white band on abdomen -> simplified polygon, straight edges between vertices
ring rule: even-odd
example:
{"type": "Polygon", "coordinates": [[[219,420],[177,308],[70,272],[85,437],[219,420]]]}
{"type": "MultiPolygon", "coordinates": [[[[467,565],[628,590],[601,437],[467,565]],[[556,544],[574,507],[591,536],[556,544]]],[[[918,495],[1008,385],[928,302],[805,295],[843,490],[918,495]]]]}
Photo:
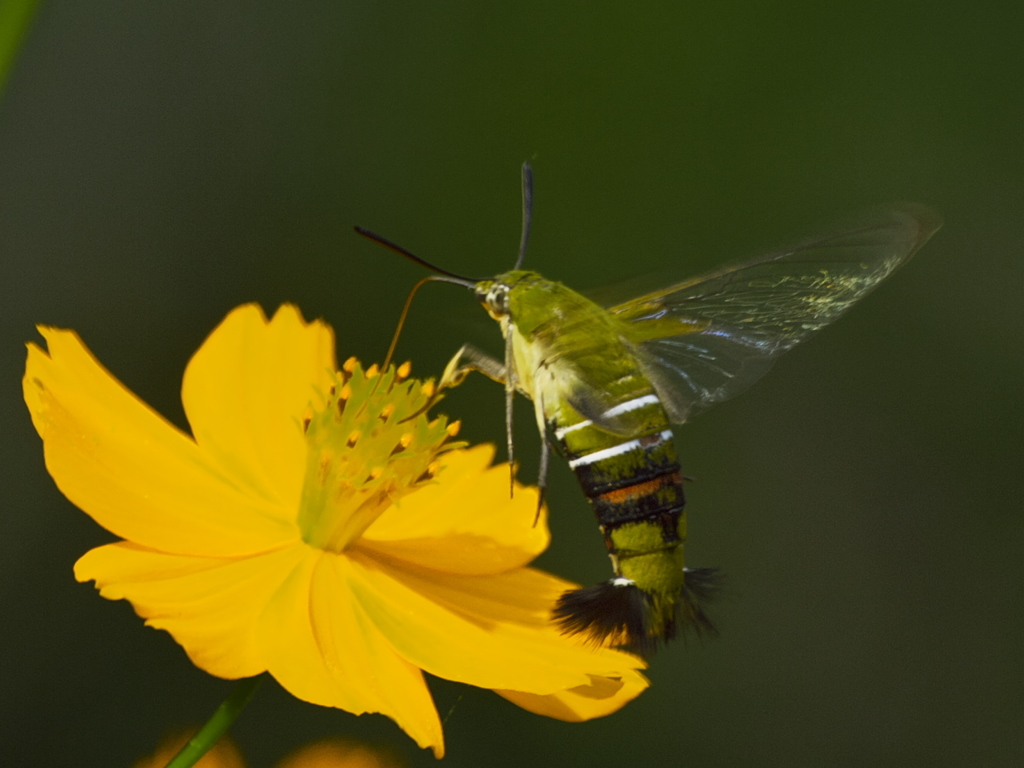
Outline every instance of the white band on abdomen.
{"type": "Polygon", "coordinates": [[[603,418],[612,418],[621,414],[626,413],[651,404],[656,404],[660,402],[658,396],[654,394],[647,394],[621,403],[605,411],[602,415],[603,418]]]}
{"type": "MultiPolygon", "coordinates": [[[[569,461],[570,468],[574,469],[579,466],[583,466],[619,455],[641,448],[641,439],[633,439],[608,448],[599,450],[569,461]]],[[[659,443],[672,438],[673,436],[672,430],[665,430],[659,434],[659,443]]]]}

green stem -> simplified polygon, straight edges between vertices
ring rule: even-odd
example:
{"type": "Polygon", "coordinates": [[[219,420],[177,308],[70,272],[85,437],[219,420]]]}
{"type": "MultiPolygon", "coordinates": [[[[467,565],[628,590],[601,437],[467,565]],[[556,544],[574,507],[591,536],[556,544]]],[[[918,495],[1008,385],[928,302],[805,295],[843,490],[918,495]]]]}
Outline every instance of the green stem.
{"type": "Polygon", "coordinates": [[[40,0],[0,0],[0,93],[3,92],[6,79],[17,53],[38,7],[40,0]]]}
{"type": "Polygon", "coordinates": [[[190,768],[217,743],[220,738],[230,727],[250,700],[263,679],[264,674],[249,678],[245,678],[239,681],[229,696],[218,708],[213,715],[196,735],[192,737],[189,741],[167,765],[166,768],[190,768]]]}

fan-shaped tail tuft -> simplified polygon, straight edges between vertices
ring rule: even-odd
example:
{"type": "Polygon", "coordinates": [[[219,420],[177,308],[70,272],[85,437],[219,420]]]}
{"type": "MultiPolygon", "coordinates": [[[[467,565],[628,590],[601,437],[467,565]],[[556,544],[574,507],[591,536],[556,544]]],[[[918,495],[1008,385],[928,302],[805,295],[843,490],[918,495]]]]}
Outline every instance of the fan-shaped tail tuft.
{"type": "Polygon", "coordinates": [[[716,568],[700,568],[698,569],[685,569],[685,583],[681,592],[681,598],[677,604],[674,624],[680,627],[683,633],[692,632],[699,637],[717,637],[717,630],[705,611],[705,605],[718,595],[722,582],[721,572],[716,568]]]}
{"type": "Polygon", "coordinates": [[[593,586],[563,593],[557,601],[552,615],[555,622],[565,634],[585,636],[596,644],[620,646],[641,653],[653,651],[654,640],[648,633],[648,602],[646,594],[633,582],[627,579],[616,578],[593,586]]]}
{"type": "Polygon", "coordinates": [[[646,592],[630,579],[618,578],[593,586],[566,592],[559,597],[552,614],[553,620],[565,634],[582,635],[595,644],[617,646],[648,657],[655,651],[658,643],[672,640],[680,630],[683,634],[691,632],[700,637],[717,635],[717,631],[704,609],[704,604],[718,593],[721,581],[718,569],[704,568],[685,570],[685,584],[678,594],[660,597],[646,592]]]}

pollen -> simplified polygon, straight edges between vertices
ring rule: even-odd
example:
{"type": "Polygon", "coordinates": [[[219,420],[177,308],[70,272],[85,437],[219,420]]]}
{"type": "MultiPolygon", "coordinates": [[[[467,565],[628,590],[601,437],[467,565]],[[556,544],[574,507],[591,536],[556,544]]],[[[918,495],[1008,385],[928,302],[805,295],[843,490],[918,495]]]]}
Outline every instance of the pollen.
{"type": "Polygon", "coordinates": [[[435,461],[429,464],[426,469],[416,480],[417,483],[424,482],[433,479],[439,470],[440,466],[439,462],[435,461]]]}
{"type": "Polygon", "coordinates": [[[433,478],[440,470],[438,456],[456,445],[450,442],[460,427],[441,416],[430,418],[427,412],[436,389],[432,382],[422,383],[415,380],[395,387],[400,371],[391,366],[383,370],[375,364],[364,370],[357,361],[349,360],[335,376],[336,399],[328,400],[321,410],[313,408],[304,424],[308,460],[298,523],[306,544],[339,553],[353,544],[377,517],[420,483],[433,478]]]}
{"type": "Polygon", "coordinates": [[[414,436],[410,433],[406,433],[400,438],[398,442],[392,450],[390,456],[394,456],[399,453],[407,449],[411,444],[414,436]]]}

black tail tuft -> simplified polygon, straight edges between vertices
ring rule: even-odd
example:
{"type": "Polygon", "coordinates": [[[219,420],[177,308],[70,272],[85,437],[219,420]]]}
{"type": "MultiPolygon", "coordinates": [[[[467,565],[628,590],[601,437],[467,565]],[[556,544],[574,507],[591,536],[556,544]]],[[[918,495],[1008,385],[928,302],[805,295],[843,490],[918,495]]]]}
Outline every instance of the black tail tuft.
{"type": "Polygon", "coordinates": [[[553,620],[565,634],[584,635],[596,644],[621,646],[642,654],[652,652],[656,641],[648,634],[647,627],[648,602],[646,594],[633,582],[625,579],[614,579],[593,586],[566,592],[559,597],[552,614],[553,620]]]}
{"type": "Polygon", "coordinates": [[[552,613],[553,620],[565,634],[585,636],[596,644],[617,646],[648,657],[655,651],[659,641],[666,642],[676,637],[677,631],[685,635],[689,632],[701,637],[717,635],[717,631],[704,609],[704,604],[717,594],[721,585],[721,576],[716,568],[685,570],[685,584],[676,599],[661,600],[643,590],[629,579],[617,578],[594,586],[562,593],[552,613]],[[656,614],[652,622],[652,610],[656,614]]]}
{"type": "Polygon", "coordinates": [[[685,583],[680,600],[677,605],[676,623],[680,626],[683,632],[691,631],[700,638],[717,636],[717,630],[703,608],[705,604],[715,598],[721,589],[722,583],[721,572],[716,568],[700,568],[698,569],[685,569],[685,583]]]}

